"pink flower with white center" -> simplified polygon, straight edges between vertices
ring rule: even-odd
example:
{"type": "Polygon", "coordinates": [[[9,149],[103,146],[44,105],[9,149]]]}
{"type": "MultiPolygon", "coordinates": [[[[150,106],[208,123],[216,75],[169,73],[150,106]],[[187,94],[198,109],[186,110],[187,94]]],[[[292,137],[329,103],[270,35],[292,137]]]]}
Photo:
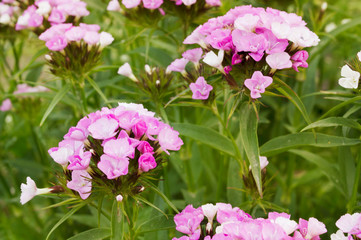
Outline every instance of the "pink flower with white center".
{"type": "Polygon", "coordinates": [[[98,32],[92,31],[87,31],[84,36],[83,39],[87,44],[91,45],[95,45],[99,43],[100,39],[100,34],[98,32]]]}
{"type": "Polygon", "coordinates": [[[165,124],[158,120],[158,119],[151,117],[144,117],[144,119],[147,125],[147,136],[152,140],[154,140],[155,139],[150,136],[152,135],[158,135],[161,130],[162,130],[165,125],[165,124]]]}
{"type": "Polygon", "coordinates": [[[288,219],[290,218],[282,217],[278,217],[272,221],[271,219],[271,221],[279,225],[284,231],[287,235],[289,235],[293,233],[298,227],[297,221],[296,223],[295,221],[288,219]]]}
{"type": "Polygon", "coordinates": [[[292,66],[295,71],[299,72],[298,67],[308,68],[308,63],[305,61],[307,60],[309,56],[307,51],[303,50],[300,51],[296,52],[291,58],[292,62],[293,60],[292,66]]]}
{"type": "Polygon", "coordinates": [[[127,175],[128,173],[129,158],[114,158],[105,154],[103,155],[102,155],[100,159],[101,159],[97,165],[100,170],[106,175],[108,179],[114,179],[119,177],[120,176],[127,175]]]}
{"type": "Polygon", "coordinates": [[[117,73],[120,75],[126,76],[127,77],[131,79],[132,81],[137,82],[138,82],[138,80],[133,73],[131,68],[129,64],[130,63],[125,63],[120,67],[119,68],[117,73]]]}
{"type": "Polygon", "coordinates": [[[195,83],[191,83],[190,86],[189,86],[193,94],[192,97],[193,99],[197,99],[204,100],[208,99],[210,91],[214,88],[205,81],[204,77],[200,76],[195,83]]]}
{"type": "Polygon", "coordinates": [[[67,186],[68,188],[78,192],[80,196],[83,200],[87,199],[90,195],[91,194],[92,184],[91,180],[92,178],[87,171],[83,170],[75,170],[73,171],[72,172],[72,180],[67,183],[67,186]]]}
{"type": "Polygon", "coordinates": [[[119,125],[122,128],[126,130],[130,130],[137,122],[141,120],[141,119],[138,112],[132,111],[123,111],[116,115],[118,119],[119,125]]]}
{"type": "Polygon", "coordinates": [[[139,115],[140,116],[154,117],[155,113],[147,110],[142,104],[138,104],[130,103],[119,102],[118,105],[118,106],[115,110],[115,114],[118,115],[119,111],[136,111],[139,115]]]}
{"type": "Polygon", "coordinates": [[[57,24],[64,23],[66,20],[66,15],[64,15],[62,11],[58,10],[57,8],[53,8],[49,17],[48,16],[48,20],[50,23],[57,24]]]}
{"type": "Polygon", "coordinates": [[[68,165],[67,169],[70,170],[85,170],[88,168],[92,155],[90,152],[86,151],[87,152],[82,151],[78,154],[80,155],[73,155],[68,158],[70,164],[68,165]]]}
{"type": "Polygon", "coordinates": [[[121,9],[120,5],[118,0],[112,0],[108,3],[107,10],[110,11],[120,11],[121,9]]]}
{"type": "Polygon", "coordinates": [[[345,233],[353,234],[357,234],[361,233],[361,213],[355,213],[353,214],[346,214],[340,217],[340,219],[336,221],[336,226],[345,233]]]}
{"type": "Polygon", "coordinates": [[[163,0],[142,0],[143,2],[143,4],[144,8],[151,9],[155,9],[159,8],[163,3],[163,0]]]}
{"type": "Polygon", "coordinates": [[[45,45],[47,46],[49,50],[54,51],[60,51],[64,49],[67,45],[68,43],[65,37],[66,36],[56,36],[51,39],[52,40],[47,41],[45,45]]]}
{"type": "Polygon", "coordinates": [[[284,52],[289,44],[288,40],[286,39],[278,39],[269,29],[265,28],[257,28],[256,31],[257,34],[262,34],[265,38],[267,41],[267,46],[265,51],[267,54],[271,54],[275,53],[284,52]]]}
{"type": "Polygon", "coordinates": [[[68,146],[64,147],[55,147],[48,150],[49,155],[52,157],[55,162],[65,167],[66,165],[67,167],[69,157],[73,155],[74,154],[74,150],[68,146]]]}
{"type": "Polygon", "coordinates": [[[284,52],[279,52],[281,53],[275,53],[267,56],[266,59],[267,64],[273,69],[285,69],[290,68],[292,67],[292,63],[290,59],[290,55],[288,53],[284,52]]]}
{"type": "Polygon", "coordinates": [[[148,172],[148,171],[157,167],[157,164],[154,157],[152,153],[146,152],[139,157],[138,162],[139,166],[139,170],[143,172],[148,172]]]}
{"type": "Polygon", "coordinates": [[[39,2],[36,2],[37,7],[38,5],[38,10],[37,8],[36,13],[40,15],[45,16],[49,14],[51,12],[52,8],[49,2],[47,1],[43,1],[39,2]]]}
{"type": "Polygon", "coordinates": [[[117,132],[115,132],[118,128],[119,126],[118,121],[114,119],[114,117],[108,115],[101,118],[97,120],[88,127],[88,129],[93,138],[98,139],[107,139],[115,136],[117,132]]]}
{"type": "Polygon", "coordinates": [[[4,112],[7,111],[11,110],[12,106],[11,100],[7,98],[8,99],[3,100],[3,101],[0,107],[0,111],[4,112]]]}
{"type": "Polygon", "coordinates": [[[236,29],[232,32],[232,39],[237,51],[240,52],[250,52],[249,55],[256,61],[260,61],[262,58],[267,47],[267,42],[266,38],[262,35],[259,35],[252,32],[248,32],[236,29]]]}
{"type": "Polygon", "coordinates": [[[309,47],[318,45],[318,44],[320,40],[316,34],[308,29],[307,27],[303,26],[301,27],[295,27],[291,28],[290,33],[288,37],[288,40],[292,41],[296,47],[309,47]]]}
{"type": "Polygon", "coordinates": [[[122,202],[123,198],[123,196],[119,194],[119,195],[116,196],[116,199],[118,202],[122,202]]]}
{"type": "Polygon", "coordinates": [[[20,203],[23,205],[29,201],[37,195],[46,194],[51,192],[53,190],[49,188],[45,188],[41,189],[37,188],[36,183],[29,177],[27,177],[26,182],[27,180],[26,184],[22,183],[21,186],[21,190],[20,203]]]}
{"type": "Polygon", "coordinates": [[[167,67],[166,71],[169,75],[170,72],[179,72],[183,74],[183,75],[186,74],[185,68],[189,60],[185,59],[186,58],[182,58],[180,59],[176,59],[167,67]]]}
{"type": "Polygon", "coordinates": [[[63,141],[59,142],[58,146],[60,147],[58,148],[67,148],[72,149],[75,154],[78,154],[84,146],[84,142],[82,141],[78,141],[71,139],[64,139],[63,141]]]}
{"type": "Polygon", "coordinates": [[[244,83],[246,87],[250,90],[251,94],[251,97],[255,99],[261,97],[261,93],[264,93],[266,88],[273,82],[273,79],[271,77],[267,76],[263,76],[263,74],[259,71],[255,71],[253,74],[251,79],[246,79],[244,83]]]}
{"type": "Polygon", "coordinates": [[[288,234],[286,234],[286,233],[280,225],[272,223],[267,220],[263,220],[263,218],[261,222],[262,230],[262,234],[263,240],[285,239],[289,239],[288,234]]]}
{"type": "Polygon", "coordinates": [[[184,5],[189,6],[195,4],[197,0],[182,0],[182,1],[184,5]]]}
{"type": "Polygon", "coordinates": [[[211,6],[221,6],[221,1],[219,0],[206,0],[206,4],[210,5],[211,6]]]}
{"type": "Polygon", "coordinates": [[[236,207],[234,208],[229,204],[221,203],[217,203],[216,206],[218,208],[217,213],[217,221],[222,224],[223,223],[235,221],[247,221],[248,219],[252,219],[250,215],[247,214],[243,211],[236,207]]]}
{"type": "Polygon", "coordinates": [[[182,212],[177,214],[174,218],[174,223],[175,221],[177,231],[181,232],[185,234],[191,235],[195,233],[199,230],[200,226],[200,224],[204,218],[204,216],[201,209],[200,208],[196,209],[191,205],[188,205],[182,212]]]}
{"type": "Polygon", "coordinates": [[[137,7],[139,4],[140,6],[141,0],[122,0],[122,4],[127,8],[128,8],[128,9],[137,7]]]}
{"type": "Polygon", "coordinates": [[[149,143],[150,142],[144,141],[140,141],[138,146],[137,147],[138,151],[143,154],[144,153],[153,153],[154,149],[149,143]]]}
{"type": "Polygon", "coordinates": [[[65,36],[68,42],[69,41],[79,41],[83,39],[86,33],[86,32],[83,28],[77,27],[72,27],[72,28],[68,30],[65,32],[65,36]]]}
{"type": "Polygon", "coordinates": [[[130,144],[127,138],[122,138],[118,139],[112,139],[108,141],[104,144],[104,153],[112,157],[117,158],[125,158],[130,156],[134,154],[134,150],[135,150],[130,144]]]}
{"type": "Polygon", "coordinates": [[[203,53],[203,52],[202,48],[194,48],[196,49],[191,49],[184,52],[182,55],[183,58],[188,60],[194,63],[198,63],[202,57],[203,53]]]}
{"type": "Polygon", "coordinates": [[[327,232],[327,230],[324,224],[316,219],[316,218],[311,217],[308,221],[301,218],[299,220],[299,230],[302,236],[306,239],[311,239],[327,232]]]}
{"type": "Polygon", "coordinates": [[[165,126],[160,132],[158,136],[159,143],[161,147],[161,149],[169,155],[170,153],[166,150],[171,150],[178,151],[183,144],[183,142],[179,137],[179,132],[168,126],[165,126]]]}
{"type": "Polygon", "coordinates": [[[43,21],[43,16],[36,13],[32,13],[28,22],[28,26],[31,27],[38,27],[42,25],[43,21]]]}

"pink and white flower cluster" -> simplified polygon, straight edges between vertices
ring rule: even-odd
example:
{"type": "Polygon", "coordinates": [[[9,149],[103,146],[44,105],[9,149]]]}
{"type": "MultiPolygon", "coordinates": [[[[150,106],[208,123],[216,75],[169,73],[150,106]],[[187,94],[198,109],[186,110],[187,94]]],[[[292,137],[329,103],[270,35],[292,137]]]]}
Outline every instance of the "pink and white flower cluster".
{"type": "MultiPolygon", "coordinates": [[[[197,49],[189,50],[183,54],[183,58],[177,60],[171,64],[169,70],[182,72],[189,60],[198,62],[202,58],[204,63],[216,68],[224,74],[229,74],[235,65],[241,66],[247,72],[250,70],[265,70],[263,66],[258,69],[247,69],[255,66],[255,63],[263,63],[268,66],[266,74],[273,75],[278,70],[292,68],[298,72],[300,67],[307,67],[308,52],[302,49],[306,47],[316,46],[320,40],[317,35],[307,28],[305,23],[301,17],[293,13],[288,13],[270,8],[256,8],[249,5],[247,6],[240,6],[228,11],[226,15],[211,19],[198,27],[184,40],[183,44],[198,44],[207,52],[203,54],[197,49]],[[192,50],[192,54],[188,53],[192,50]]],[[[247,84],[246,86],[251,92],[255,90],[260,91],[253,94],[252,98],[260,97],[259,93],[263,93],[263,86],[261,90],[247,84]]]]}
{"type": "Polygon", "coordinates": [[[70,16],[77,17],[81,17],[89,15],[89,12],[86,8],[86,3],[82,1],[78,0],[36,0],[34,4],[29,6],[18,19],[15,28],[16,30],[20,30],[28,28],[37,28],[43,26],[46,20],[51,25],[55,25],[65,23],[69,15],[70,16]]]}
{"type": "Polygon", "coordinates": [[[331,240],[346,240],[361,239],[361,213],[355,213],[353,214],[346,214],[340,217],[340,219],[336,222],[336,226],[340,229],[337,232],[331,235],[331,240]],[[346,232],[347,236],[344,236],[346,232]]]}
{"type": "MultiPolygon", "coordinates": [[[[58,146],[50,149],[49,153],[55,162],[62,165],[66,171],[71,171],[71,181],[67,182],[67,187],[78,192],[82,199],[88,198],[91,193],[92,183],[91,179],[96,178],[112,180],[124,176],[129,178],[126,182],[136,181],[141,174],[156,168],[160,160],[158,158],[163,151],[169,154],[169,150],[178,151],[183,143],[179,137],[179,133],[168,125],[162,122],[154,116],[154,112],[150,112],[140,104],[119,103],[118,107],[112,109],[104,108],[100,111],[92,113],[80,120],[75,127],[71,127],[58,146]]],[[[120,189],[112,189],[112,191],[118,191],[116,195],[120,194],[124,194],[122,186],[115,185],[120,189]]]]}
{"type": "Polygon", "coordinates": [[[0,25],[7,25],[12,26],[15,24],[17,17],[18,14],[19,16],[20,9],[17,2],[14,0],[4,0],[0,1],[0,25]]]}
{"type": "Polygon", "coordinates": [[[41,34],[39,37],[40,40],[46,41],[46,45],[50,51],[60,51],[67,47],[67,45],[73,42],[77,43],[83,42],[91,46],[98,46],[102,48],[111,44],[114,39],[110,33],[104,32],[99,33],[100,29],[100,26],[95,24],[90,24],[80,23],[79,26],[74,26],[70,23],[61,24],[55,25],[51,27],[41,34]]]}
{"type": "MultiPolygon", "coordinates": [[[[128,9],[135,8],[139,6],[142,6],[147,9],[156,9],[160,8],[164,1],[162,0],[122,0],[121,3],[128,9]]],[[[107,10],[110,11],[118,11],[121,9],[120,4],[118,0],[111,0],[108,5],[107,10]]],[[[191,6],[197,2],[197,0],[171,0],[174,1],[176,5],[180,5],[183,4],[187,6],[191,6]]],[[[222,1],[218,0],[206,0],[206,4],[213,7],[214,6],[220,6],[222,1]]]]}
{"type": "Polygon", "coordinates": [[[196,209],[192,205],[188,205],[183,211],[175,216],[174,219],[176,226],[176,230],[186,235],[179,238],[173,238],[173,240],[196,240],[200,239],[209,240],[251,240],[255,239],[266,240],[273,240],[277,239],[284,240],[303,240],[307,239],[314,240],[320,239],[319,235],[328,232],[324,224],[311,216],[308,221],[300,218],[298,223],[290,219],[290,215],[285,213],[270,212],[267,219],[261,218],[254,219],[248,214],[237,207],[233,208],[230,204],[220,203],[216,204],[206,204],[196,209]],[[202,228],[201,223],[205,220],[207,221],[205,228],[202,228]]]}
{"type": "Polygon", "coordinates": [[[21,84],[17,85],[17,89],[16,90],[13,94],[17,94],[30,93],[41,92],[45,92],[49,91],[49,89],[43,86],[38,86],[32,87],[24,83],[25,84],[21,84]]]}

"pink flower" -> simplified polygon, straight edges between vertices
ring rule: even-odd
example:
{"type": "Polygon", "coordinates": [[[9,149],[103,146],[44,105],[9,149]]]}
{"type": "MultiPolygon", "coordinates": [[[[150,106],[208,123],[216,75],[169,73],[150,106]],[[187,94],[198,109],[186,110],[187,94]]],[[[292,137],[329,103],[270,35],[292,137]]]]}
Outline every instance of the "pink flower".
{"type": "Polygon", "coordinates": [[[68,44],[66,39],[65,36],[55,36],[50,40],[46,42],[46,46],[47,46],[49,50],[54,51],[60,51],[64,49],[67,45],[68,44]]]}
{"type": "Polygon", "coordinates": [[[221,1],[219,0],[206,0],[206,4],[210,5],[211,6],[221,6],[221,1]]]}
{"type": "Polygon", "coordinates": [[[22,183],[21,186],[21,190],[20,203],[23,205],[29,201],[37,195],[49,193],[53,190],[49,188],[38,189],[35,182],[29,177],[27,177],[26,181],[27,180],[26,184],[22,183]]]}
{"type": "Polygon", "coordinates": [[[145,8],[150,9],[154,9],[158,8],[163,4],[163,0],[142,0],[143,2],[144,9],[145,8]]]}
{"type": "Polygon", "coordinates": [[[308,52],[304,50],[303,50],[296,52],[291,58],[292,61],[293,59],[293,63],[292,66],[295,71],[299,72],[298,67],[302,67],[306,68],[308,67],[308,63],[306,61],[308,58],[308,52]]]}
{"type": "Polygon", "coordinates": [[[89,133],[86,128],[72,127],[71,127],[68,132],[64,137],[64,139],[70,139],[76,141],[85,141],[87,138],[89,133]]]}
{"type": "Polygon", "coordinates": [[[138,112],[134,111],[122,111],[116,115],[118,119],[119,125],[122,128],[126,130],[128,130],[132,129],[135,124],[139,121],[141,120],[138,112]]]}
{"type": "Polygon", "coordinates": [[[68,15],[82,17],[80,16],[85,16],[89,15],[89,11],[86,8],[86,3],[81,1],[73,0],[71,1],[65,2],[61,4],[60,4],[56,7],[61,11],[65,12],[68,15]]]}
{"type": "Polygon", "coordinates": [[[121,8],[118,0],[112,0],[108,3],[107,10],[110,11],[117,11],[121,10],[121,8]]]}
{"type": "Polygon", "coordinates": [[[67,168],[67,169],[72,170],[85,170],[88,168],[92,155],[91,153],[87,151],[86,152],[80,151],[82,152],[78,154],[80,155],[73,155],[68,158],[68,159],[70,163],[67,168]]]}
{"type": "Polygon", "coordinates": [[[267,47],[267,42],[266,38],[262,35],[260,35],[250,32],[243,31],[238,29],[235,29],[232,33],[232,39],[237,51],[240,52],[250,52],[249,55],[256,61],[260,61],[262,58],[267,47]]]}
{"type": "Polygon", "coordinates": [[[152,169],[156,168],[157,164],[154,157],[152,153],[146,152],[140,156],[138,160],[139,168],[142,172],[147,172],[152,169]]]}
{"type": "Polygon", "coordinates": [[[192,98],[195,99],[205,100],[208,99],[210,91],[214,88],[206,82],[204,78],[205,77],[199,77],[195,83],[191,83],[190,86],[190,88],[193,93],[192,98]]]}
{"type": "Polygon", "coordinates": [[[154,149],[149,143],[150,142],[144,141],[140,141],[139,145],[137,147],[138,151],[143,154],[144,153],[153,153],[154,149]]]}
{"type": "Polygon", "coordinates": [[[309,217],[309,221],[307,221],[301,218],[299,220],[299,230],[302,236],[306,239],[311,239],[327,232],[327,230],[324,224],[316,219],[316,218],[311,217],[310,219],[309,217]]]}
{"type": "Polygon", "coordinates": [[[166,150],[171,150],[178,151],[183,143],[183,141],[178,137],[179,133],[178,131],[172,130],[174,129],[166,125],[160,132],[158,136],[159,143],[161,147],[161,149],[169,155],[169,152],[166,150]]]}
{"type": "Polygon", "coordinates": [[[65,34],[65,32],[71,28],[72,28],[72,24],[70,23],[66,24],[61,24],[55,25],[48,29],[39,36],[39,39],[43,41],[49,41],[52,39],[56,36],[61,36],[65,34]]]}
{"type": "Polygon", "coordinates": [[[79,26],[85,30],[88,31],[99,32],[100,28],[100,26],[96,24],[88,24],[80,23],[79,26]]]}
{"type": "Polygon", "coordinates": [[[134,133],[134,137],[137,139],[139,139],[145,134],[147,130],[147,126],[145,122],[142,120],[138,121],[132,128],[132,132],[134,133]]]}
{"type": "Polygon", "coordinates": [[[255,99],[256,98],[260,98],[261,96],[260,92],[261,93],[263,93],[265,92],[265,88],[269,86],[273,81],[271,77],[265,76],[259,71],[255,71],[253,74],[251,79],[246,79],[244,83],[247,88],[251,91],[251,97],[255,99]]]}
{"type": "Polygon", "coordinates": [[[66,20],[66,16],[63,14],[64,13],[56,8],[53,8],[49,17],[48,16],[48,21],[55,24],[64,23],[66,20]]]}
{"type": "Polygon", "coordinates": [[[205,41],[206,36],[201,33],[200,34],[200,30],[202,26],[202,25],[198,27],[183,41],[183,44],[197,44],[201,46],[203,48],[207,48],[207,45],[205,41]]]}
{"type": "Polygon", "coordinates": [[[115,132],[118,128],[119,126],[117,120],[116,120],[111,116],[106,116],[97,120],[88,127],[88,129],[94,139],[107,139],[115,136],[117,132],[115,132]]]}
{"type": "Polygon", "coordinates": [[[111,44],[114,40],[114,39],[110,33],[105,32],[101,32],[100,34],[99,45],[100,43],[100,48],[103,48],[111,44]]]}
{"type": "Polygon", "coordinates": [[[132,71],[131,67],[130,67],[129,63],[125,62],[127,63],[125,63],[121,66],[119,68],[117,73],[120,75],[122,75],[127,77],[134,81],[134,82],[138,82],[137,78],[135,76],[132,71]]]}
{"type": "Polygon", "coordinates": [[[108,179],[114,179],[120,176],[128,174],[128,170],[129,160],[128,158],[114,158],[105,154],[103,155],[102,155],[100,159],[101,159],[97,165],[100,170],[106,175],[108,179]]]}
{"type": "Polygon", "coordinates": [[[336,225],[339,229],[346,233],[353,234],[359,234],[361,231],[361,214],[359,213],[358,213],[351,214],[346,214],[342,216],[341,216],[339,220],[337,220],[336,225]]]}
{"type": "Polygon", "coordinates": [[[184,5],[189,6],[195,4],[197,0],[182,0],[182,1],[184,5]]]}
{"type": "Polygon", "coordinates": [[[68,163],[68,158],[74,154],[74,150],[72,148],[68,147],[55,147],[48,150],[49,155],[53,158],[54,161],[61,165],[66,166],[68,163]]]}
{"type": "Polygon", "coordinates": [[[72,180],[67,183],[67,186],[68,188],[78,192],[81,198],[84,200],[86,199],[90,196],[92,187],[91,179],[92,179],[88,172],[84,170],[76,170],[72,171],[72,180]]]}
{"type": "Polygon", "coordinates": [[[7,111],[11,110],[12,106],[11,100],[7,98],[8,99],[3,100],[3,101],[0,107],[0,111],[4,112],[7,111]]]}
{"type": "Polygon", "coordinates": [[[84,37],[86,32],[83,28],[79,27],[72,27],[72,28],[68,30],[65,32],[65,36],[68,41],[80,41],[84,37]]]}
{"type": "Polygon", "coordinates": [[[139,4],[140,6],[141,0],[122,0],[122,4],[127,8],[128,8],[128,9],[137,7],[139,4]]]}
{"type": "Polygon", "coordinates": [[[83,39],[87,44],[91,45],[95,45],[99,43],[100,38],[100,34],[98,32],[92,31],[87,31],[84,36],[83,39]]]}
{"type": "Polygon", "coordinates": [[[176,59],[167,67],[166,72],[169,73],[173,71],[174,72],[178,72],[185,73],[185,67],[189,61],[190,60],[184,59],[186,58],[182,58],[180,59],[176,59]]]}
{"type": "Polygon", "coordinates": [[[267,64],[273,69],[283,69],[290,68],[292,67],[292,63],[290,59],[290,55],[288,53],[284,52],[279,52],[281,53],[275,53],[267,56],[266,59],[267,64]]]}
{"type": "Polygon", "coordinates": [[[231,29],[217,29],[213,31],[206,37],[206,42],[208,42],[213,48],[221,50],[221,49],[227,51],[235,47],[233,47],[231,31],[231,29]]]}
{"type": "Polygon", "coordinates": [[[28,22],[28,26],[31,27],[38,27],[42,25],[43,21],[43,16],[36,13],[33,14],[32,13],[28,22]]]}
{"type": "Polygon", "coordinates": [[[200,228],[200,224],[204,218],[204,216],[201,209],[194,209],[192,205],[188,205],[182,212],[177,214],[174,218],[174,223],[175,221],[177,231],[190,235],[194,234],[200,228]]]}
{"type": "Polygon", "coordinates": [[[191,49],[184,52],[182,55],[183,58],[188,60],[194,63],[198,63],[202,57],[203,53],[203,52],[202,48],[194,48],[196,49],[191,49]]]}
{"type": "Polygon", "coordinates": [[[112,157],[117,158],[125,158],[130,156],[134,154],[134,149],[130,144],[127,138],[121,138],[119,139],[112,139],[108,141],[104,144],[104,153],[112,157]]]}

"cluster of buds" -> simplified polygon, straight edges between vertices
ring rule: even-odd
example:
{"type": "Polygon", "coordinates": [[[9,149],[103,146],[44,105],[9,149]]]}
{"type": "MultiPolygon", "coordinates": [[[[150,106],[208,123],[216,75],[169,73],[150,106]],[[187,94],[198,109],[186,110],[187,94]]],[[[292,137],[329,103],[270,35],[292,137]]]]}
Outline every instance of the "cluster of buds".
{"type": "Polygon", "coordinates": [[[20,10],[19,2],[14,0],[1,0],[0,3],[0,26],[14,26],[17,20],[16,20],[18,15],[19,15],[21,8],[20,10]]]}
{"type": "Polygon", "coordinates": [[[162,122],[140,104],[119,103],[118,107],[112,109],[104,108],[100,111],[92,113],[80,120],[75,127],[71,127],[57,147],[49,149],[49,153],[55,162],[63,166],[64,173],[59,176],[65,190],[71,189],[83,199],[87,199],[92,193],[92,188],[118,199],[124,197],[133,196],[144,190],[143,180],[163,162],[161,152],[169,154],[169,150],[178,151],[183,143],[178,132],[168,125],[162,122]]]}
{"type": "Polygon", "coordinates": [[[118,70],[118,74],[125,76],[129,78],[136,83],[139,87],[141,89],[147,94],[155,101],[162,99],[169,94],[168,88],[169,89],[171,81],[173,77],[169,72],[162,68],[158,67],[150,67],[149,65],[145,65],[144,72],[140,73],[138,78],[134,75],[130,66],[129,63],[124,63],[118,70]]]}
{"type": "Polygon", "coordinates": [[[200,239],[209,240],[230,240],[239,239],[246,240],[259,239],[263,240],[274,239],[301,240],[320,239],[318,236],[327,232],[324,224],[311,216],[308,221],[300,218],[298,223],[290,219],[290,215],[286,213],[269,212],[267,219],[263,218],[254,219],[248,214],[237,207],[233,208],[230,204],[220,203],[214,204],[206,204],[196,209],[192,205],[188,205],[183,211],[175,216],[174,219],[176,226],[176,230],[186,235],[179,238],[173,238],[173,240],[196,240],[200,239]],[[205,226],[201,225],[205,222],[205,226]]]}
{"type": "Polygon", "coordinates": [[[60,24],[52,26],[39,36],[40,40],[46,41],[46,45],[51,52],[46,57],[51,66],[51,71],[54,75],[61,76],[68,73],[70,75],[75,72],[81,74],[88,72],[95,66],[97,65],[100,59],[100,54],[102,49],[112,43],[114,39],[111,34],[104,32],[99,33],[100,29],[100,26],[95,24],[88,24],[80,23],[79,26],[74,26],[70,23],[60,24]]]}
{"type": "Polygon", "coordinates": [[[331,235],[331,240],[346,240],[361,239],[361,214],[359,213],[358,213],[351,214],[346,214],[340,217],[340,219],[336,222],[336,226],[340,229],[337,232],[331,235]],[[347,236],[345,236],[345,233],[347,233],[347,236]]]}
{"type": "Polygon", "coordinates": [[[211,19],[207,22],[197,28],[184,40],[183,44],[199,44],[207,53],[201,56],[204,62],[212,67],[217,69],[224,74],[228,83],[234,88],[247,88],[252,98],[259,98],[264,91],[272,82],[272,77],[277,70],[293,68],[297,72],[299,67],[308,67],[307,61],[308,53],[303,48],[317,45],[319,41],[318,36],[307,28],[305,23],[300,16],[293,13],[288,13],[270,8],[255,8],[251,6],[241,6],[230,10],[226,15],[211,19]],[[240,82],[233,80],[238,78],[240,82]],[[214,51],[218,51],[217,55],[214,51]]]}
{"type": "Polygon", "coordinates": [[[86,8],[86,3],[82,1],[78,0],[36,0],[34,4],[29,6],[18,19],[15,28],[16,30],[20,30],[29,28],[33,29],[37,33],[41,33],[45,29],[51,26],[64,23],[70,20],[72,21],[81,17],[89,15],[89,12],[86,8]]]}
{"type": "Polygon", "coordinates": [[[347,64],[342,67],[341,72],[341,77],[338,82],[340,86],[341,86],[348,89],[357,89],[359,88],[359,84],[361,68],[361,50],[357,55],[357,59],[352,63],[354,64],[347,64]]]}

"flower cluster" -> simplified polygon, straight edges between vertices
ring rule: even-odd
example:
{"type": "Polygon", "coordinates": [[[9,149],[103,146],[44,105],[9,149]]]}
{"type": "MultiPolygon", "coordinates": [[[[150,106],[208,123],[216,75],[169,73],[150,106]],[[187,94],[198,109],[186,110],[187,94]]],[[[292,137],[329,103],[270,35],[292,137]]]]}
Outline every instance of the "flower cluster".
{"type": "Polygon", "coordinates": [[[336,222],[336,226],[340,229],[337,232],[331,235],[331,240],[346,240],[357,239],[361,239],[361,214],[359,213],[355,213],[353,214],[346,214],[340,217],[340,219],[336,222]],[[347,237],[343,234],[347,233],[347,237]]]}
{"type": "Polygon", "coordinates": [[[84,199],[88,198],[91,193],[92,185],[103,186],[109,190],[114,197],[120,195],[125,196],[137,194],[143,189],[138,180],[142,175],[157,167],[161,161],[161,154],[163,151],[169,154],[169,150],[178,151],[183,143],[181,139],[178,137],[179,133],[172,128],[155,117],[153,112],[149,111],[139,104],[133,104],[119,103],[118,107],[112,109],[104,108],[81,119],[75,127],[71,127],[58,146],[50,149],[49,153],[55,162],[63,166],[66,175],[67,187],[79,193],[80,197],[84,199]]]}
{"type": "Polygon", "coordinates": [[[29,6],[18,19],[15,28],[16,30],[20,30],[30,28],[41,28],[39,27],[47,28],[51,25],[55,25],[65,23],[68,17],[78,18],[89,15],[89,12],[86,8],[86,3],[82,1],[78,0],[36,0],[34,4],[29,6]]]}
{"type": "Polygon", "coordinates": [[[8,111],[12,109],[12,103],[10,99],[8,98],[7,98],[3,100],[0,106],[0,111],[4,112],[8,111]]]}
{"type": "Polygon", "coordinates": [[[38,86],[32,87],[24,83],[25,84],[21,84],[17,85],[17,89],[16,90],[13,94],[17,94],[30,93],[41,92],[45,92],[49,91],[49,89],[43,86],[38,86]]]}
{"type": "Polygon", "coordinates": [[[13,26],[15,24],[17,15],[19,14],[20,10],[18,2],[14,0],[3,0],[1,1],[0,2],[0,26],[3,25],[13,26]]]}
{"type": "Polygon", "coordinates": [[[341,77],[338,82],[340,86],[341,86],[348,89],[358,89],[359,85],[360,76],[361,68],[361,50],[357,55],[357,60],[355,60],[353,65],[349,64],[344,65],[341,70],[341,77]]]}
{"type": "Polygon", "coordinates": [[[272,79],[265,78],[264,75],[272,76],[277,70],[292,68],[298,72],[300,67],[309,67],[306,61],[308,58],[308,53],[303,48],[317,45],[319,41],[318,36],[307,28],[305,23],[300,16],[293,13],[288,13],[270,8],[255,8],[249,5],[237,7],[229,11],[226,15],[211,19],[198,27],[184,40],[183,44],[199,44],[207,53],[203,55],[198,49],[189,50],[183,54],[183,58],[177,60],[170,65],[178,65],[183,70],[188,61],[191,61],[188,56],[195,57],[196,62],[203,58],[203,62],[217,69],[225,74],[228,82],[235,82],[229,80],[232,74],[239,76],[240,72],[244,79],[249,79],[248,83],[244,80],[239,83],[231,84],[237,86],[243,86],[243,84],[250,90],[252,98],[259,98],[264,91],[264,89],[272,83],[272,79]],[[217,55],[214,51],[218,51],[217,55]]]}
{"type": "Polygon", "coordinates": [[[244,240],[259,239],[295,239],[299,240],[308,239],[320,239],[319,235],[327,232],[324,224],[311,216],[308,221],[300,218],[298,223],[290,219],[290,215],[285,213],[270,212],[267,219],[261,218],[254,219],[248,214],[237,207],[233,208],[230,204],[220,203],[214,204],[206,204],[196,209],[192,205],[188,205],[183,211],[175,216],[174,219],[176,226],[176,230],[187,235],[179,238],[173,238],[173,240],[196,240],[200,239],[209,240],[229,240],[240,239],[244,240]],[[202,226],[203,221],[206,225],[202,226]]]}

